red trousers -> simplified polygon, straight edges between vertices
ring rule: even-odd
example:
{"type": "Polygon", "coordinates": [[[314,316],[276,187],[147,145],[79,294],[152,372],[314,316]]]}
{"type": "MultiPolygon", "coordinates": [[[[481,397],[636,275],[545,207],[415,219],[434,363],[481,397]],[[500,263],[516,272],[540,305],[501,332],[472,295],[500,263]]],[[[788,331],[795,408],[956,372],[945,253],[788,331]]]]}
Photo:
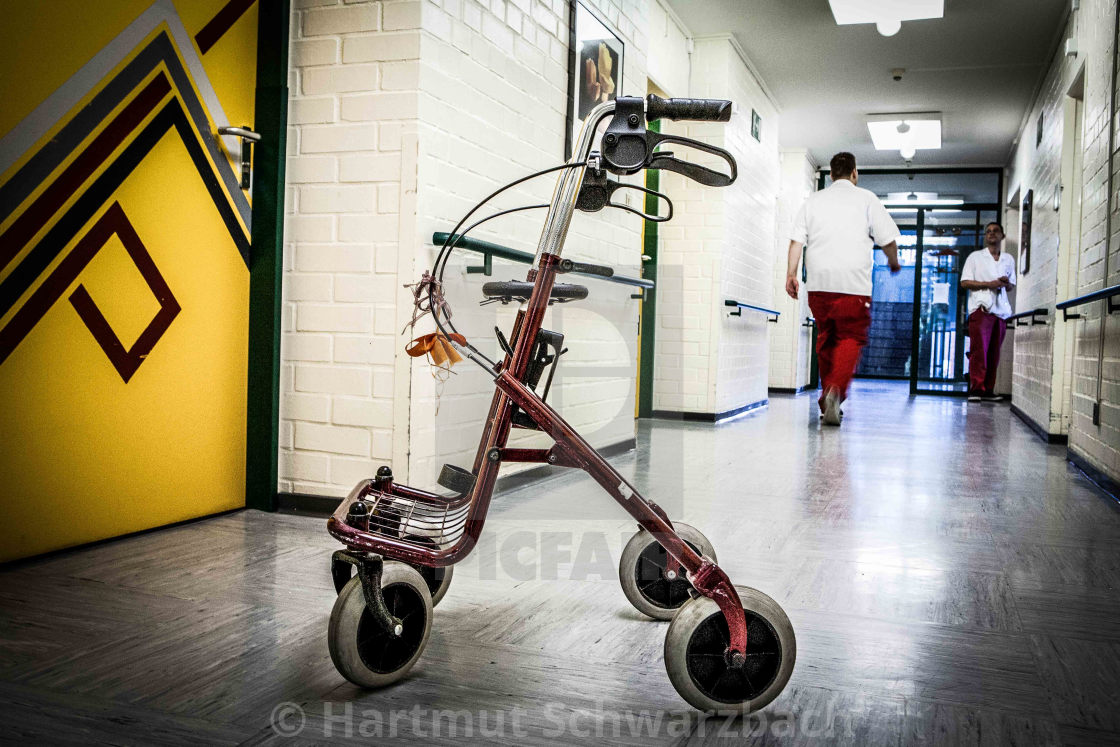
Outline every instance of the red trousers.
{"type": "Polygon", "coordinates": [[[833,388],[839,390],[842,400],[846,398],[849,386],[858,365],[862,349],[866,345],[871,318],[870,307],[871,297],[829,292],[812,292],[808,293],[808,302],[816,322],[818,368],[822,384],[822,394],[833,388]]]}
{"type": "Polygon", "coordinates": [[[968,330],[970,342],[969,361],[970,391],[993,394],[1001,347],[1006,331],[1006,324],[1005,320],[982,309],[977,309],[968,317],[968,330]]]}

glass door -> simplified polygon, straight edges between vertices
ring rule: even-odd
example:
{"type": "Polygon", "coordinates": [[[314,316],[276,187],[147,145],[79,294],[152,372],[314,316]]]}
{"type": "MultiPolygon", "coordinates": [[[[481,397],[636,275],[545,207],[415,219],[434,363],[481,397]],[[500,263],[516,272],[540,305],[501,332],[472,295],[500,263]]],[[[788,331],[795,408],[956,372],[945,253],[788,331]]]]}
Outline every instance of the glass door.
{"type": "Polygon", "coordinates": [[[982,247],[983,225],[998,218],[995,206],[973,205],[950,208],[921,207],[917,209],[913,238],[916,263],[913,297],[912,342],[910,376],[911,393],[965,395],[968,388],[968,367],[967,292],[960,288],[960,275],[968,255],[982,247]]]}

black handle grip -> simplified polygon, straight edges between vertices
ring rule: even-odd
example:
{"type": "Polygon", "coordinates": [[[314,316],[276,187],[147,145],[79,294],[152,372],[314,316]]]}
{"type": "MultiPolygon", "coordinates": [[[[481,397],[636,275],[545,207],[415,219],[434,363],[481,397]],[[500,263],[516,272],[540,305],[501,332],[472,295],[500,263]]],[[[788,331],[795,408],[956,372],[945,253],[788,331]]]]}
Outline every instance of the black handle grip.
{"type": "Polygon", "coordinates": [[[574,272],[605,277],[612,277],[614,273],[614,269],[610,267],[574,261],[567,259],[562,259],[558,268],[560,273],[574,272]]]}
{"type": "Polygon", "coordinates": [[[646,119],[650,122],[660,119],[706,121],[725,122],[729,121],[732,113],[732,102],[727,100],[674,98],[664,99],[653,94],[649,94],[647,98],[646,119]]]}

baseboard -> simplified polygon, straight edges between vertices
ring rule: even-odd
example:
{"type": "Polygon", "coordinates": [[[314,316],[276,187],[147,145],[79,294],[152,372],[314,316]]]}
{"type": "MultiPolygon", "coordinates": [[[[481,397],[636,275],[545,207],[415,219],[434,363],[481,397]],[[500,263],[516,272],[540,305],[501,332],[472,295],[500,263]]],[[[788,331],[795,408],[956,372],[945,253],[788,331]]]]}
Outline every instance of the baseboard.
{"type": "MultiPolygon", "coordinates": [[[[330,516],[338,507],[342,499],[337,497],[281,492],[278,496],[277,507],[280,512],[292,514],[325,517],[330,516]]],[[[495,485],[495,494],[511,491],[570,470],[570,468],[558,467],[547,465],[540,465],[532,468],[498,478],[495,485]]],[[[603,456],[608,458],[634,450],[636,446],[636,438],[630,438],[596,450],[603,456]]]]}
{"type": "Polygon", "coordinates": [[[239,507],[169,523],[88,542],[48,551],[38,554],[10,560],[0,563],[0,572],[10,570],[24,565],[59,556],[141,536],[147,534],[175,528],[248,510],[247,507],[239,507]]]}
{"type": "Polygon", "coordinates": [[[1066,444],[1068,441],[1068,436],[1063,434],[1052,434],[1045,428],[1035,421],[1021,409],[1014,404],[1010,404],[1011,413],[1013,413],[1029,427],[1044,441],[1050,444],[1066,444]]]}
{"type": "Polygon", "coordinates": [[[653,418],[698,422],[717,423],[750,411],[764,407],[768,404],[768,399],[764,399],[737,408],[719,413],[682,412],[659,410],[654,410],[652,414],[653,418]]]}
{"type": "Polygon", "coordinates": [[[326,517],[332,515],[343,499],[336,497],[297,493],[279,492],[277,502],[277,511],[283,513],[326,517]]]}
{"type": "Polygon", "coordinates": [[[782,387],[768,387],[768,394],[781,394],[794,395],[802,393],[809,390],[814,390],[817,388],[815,385],[807,384],[796,388],[782,387]]]}
{"type": "Polygon", "coordinates": [[[1109,497],[1115,501],[1120,502],[1120,484],[1091,464],[1086,459],[1067,449],[1067,459],[1101,490],[1109,497]]]}

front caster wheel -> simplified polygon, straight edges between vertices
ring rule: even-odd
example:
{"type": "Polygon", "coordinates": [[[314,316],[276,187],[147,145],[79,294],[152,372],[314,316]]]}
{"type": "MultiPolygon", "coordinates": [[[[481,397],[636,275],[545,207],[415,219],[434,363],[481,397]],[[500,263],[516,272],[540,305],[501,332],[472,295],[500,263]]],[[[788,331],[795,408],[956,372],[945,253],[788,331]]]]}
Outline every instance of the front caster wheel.
{"type": "Polygon", "coordinates": [[[433,610],[428,584],[415,569],[403,563],[385,562],[381,577],[382,594],[388,611],[401,621],[402,629],[398,636],[384,629],[368,611],[360,579],[355,576],[344,587],[336,600],[329,622],[328,641],[331,658],[339,672],[349,681],[362,687],[372,688],[385,686],[402,678],[418,660],[426,645],[430,634],[433,610]]]}
{"type": "MultiPolygon", "coordinates": [[[[666,569],[672,559],[649,531],[642,529],[629,540],[621,556],[619,568],[619,578],[625,596],[638,611],[658,620],[671,620],[681,606],[691,598],[691,585],[684,575],[683,568],[677,567],[675,578],[668,578],[666,569]]],[[[676,522],[673,526],[679,536],[697,553],[716,561],[714,548],[705,536],[692,526],[676,522]]]]}
{"type": "Polygon", "coordinates": [[[690,705],[705,712],[714,711],[726,714],[747,714],[765,707],[784,689],[792,673],[796,656],[796,642],[793,628],[781,607],[770,597],[750,587],[735,586],[746,613],[748,640],[745,663],[735,667],[725,654],[730,640],[726,619],[715,602],[705,597],[693,598],[684,604],[669,626],[664,649],[664,656],[669,678],[678,692],[690,705]]]}

